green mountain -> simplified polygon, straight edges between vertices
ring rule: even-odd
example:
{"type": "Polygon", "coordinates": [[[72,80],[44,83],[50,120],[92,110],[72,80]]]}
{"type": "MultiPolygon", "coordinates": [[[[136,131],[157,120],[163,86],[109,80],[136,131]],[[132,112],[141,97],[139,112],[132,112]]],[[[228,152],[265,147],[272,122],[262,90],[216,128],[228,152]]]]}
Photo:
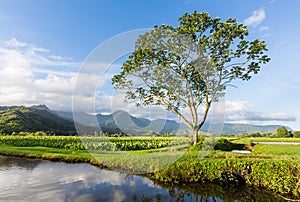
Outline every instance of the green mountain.
{"type": "Polygon", "coordinates": [[[57,134],[62,135],[71,135],[76,134],[76,132],[73,121],[67,120],[60,117],[54,114],[44,105],[37,105],[39,106],[25,107],[21,106],[7,107],[0,107],[0,133],[5,134],[11,134],[14,132],[30,132],[43,131],[49,133],[57,134]]]}

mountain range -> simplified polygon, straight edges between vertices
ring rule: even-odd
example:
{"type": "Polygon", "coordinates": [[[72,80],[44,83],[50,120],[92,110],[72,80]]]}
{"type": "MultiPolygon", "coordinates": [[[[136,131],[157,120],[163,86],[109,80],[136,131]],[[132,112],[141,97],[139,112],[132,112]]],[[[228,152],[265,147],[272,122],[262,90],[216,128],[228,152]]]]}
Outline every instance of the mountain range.
{"type": "MultiPolygon", "coordinates": [[[[99,132],[99,125],[102,132],[110,134],[137,135],[149,135],[170,133],[174,133],[180,130],[180,133],[188,133],[188,128],[184,125],[173,120],[158,119],[154,120],[132,116],[128,112],[122,111],[116,111],[111,114],[105,115],[101,114],[93,115],[83,112],[74,113],[63,111],[55,111],[50,109],[45,105],[36,105],[31,107],[17,106],[0,106],[0,134],[11,134],[14,132],[30,132],[43,131],[50,134],[63,135],[73,135],[79,133],[92,134],[96,131],[99,132]]],[[[218,134],[221,130],[223,134],[237,134],[258,132],[262,133],[271,132],[275,132],[275,130],[282,125],[267,125],[235,124],[225,123],[221,125],[205,123],[201,129],[202,132],[216,133],[218,134]]],[[[289,130],[292,130],[288,127],[285,127],[289,130]]]]}

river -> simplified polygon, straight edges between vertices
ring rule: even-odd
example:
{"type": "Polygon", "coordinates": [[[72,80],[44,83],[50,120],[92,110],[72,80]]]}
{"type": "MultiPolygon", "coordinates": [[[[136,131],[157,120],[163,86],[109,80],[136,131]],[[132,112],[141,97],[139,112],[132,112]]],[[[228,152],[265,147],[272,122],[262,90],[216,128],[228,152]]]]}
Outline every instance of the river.
{"type": "Polygon", "coordinates": [[[118,201],[212,201],[276,201],[281,200],[276,195],[260,189],[253,189],[245,186],[241,187],[234,187],[226,188],[211,184],[201,184],[190,186],[175,187],[159,185],[148,178],[113,171],[105,170],[86,164],[70,164],[12,157],[0,156],[0,201],[13,201],[17,200],[24,201],[82,201],[86,202],[93,201],[109,201],[111,202],[118,201]]]}

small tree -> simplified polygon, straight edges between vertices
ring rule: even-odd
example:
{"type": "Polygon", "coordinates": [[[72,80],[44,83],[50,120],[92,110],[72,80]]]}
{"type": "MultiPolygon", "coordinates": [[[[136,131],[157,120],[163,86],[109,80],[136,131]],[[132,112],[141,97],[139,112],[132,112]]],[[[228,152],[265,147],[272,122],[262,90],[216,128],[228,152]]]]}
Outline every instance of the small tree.
{"type": "Polygon", "coordinates": [[[290,134],[288,130],[284,127],[279,127],[277,130],[277,137],[286,137],[284,138],[289,137],[290,137],[290,134]]]}
{"type": "Polygon", "coordinates": [[[293,133],[293,137],[296,138],[300,138],[300,131],[294,131],[293,133]]]}
{"type": "Polygon", "coordinates": [[[206,120],[211,104],[223,96],[227,85],[232,81],[236,79],[249,80],[253,74],[259,73],[260,65],[268,62],[271,59],[263,53],[268,50],[264,42],[257,39],[251,42],[245,39],[248,34],[247,27],[230,18],[223,23],[219,18],[211,18],[208,12],[195,12],[191,14],[186,13],[178,20],[179,24],[176,28],[169,25],[155,26],[154,29],[140,36],[136,41],[135,51],[130,55],[128,60],[123,64],[121,73],[113,77],[112,83],[118,88],[126,90],[126,100],[135,100],[137,105],[160,105],[176,114],[182,122],[186,124],[191,130],[193,140],[194,144],[198,142],[198,132],[206,120]]]}

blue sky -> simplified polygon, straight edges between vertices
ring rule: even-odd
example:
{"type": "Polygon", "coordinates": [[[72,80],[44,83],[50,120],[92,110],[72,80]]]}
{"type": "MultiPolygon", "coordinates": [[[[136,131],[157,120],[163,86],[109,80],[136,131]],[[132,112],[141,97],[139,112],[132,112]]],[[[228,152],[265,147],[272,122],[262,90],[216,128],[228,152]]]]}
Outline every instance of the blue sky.
{"type": "MultiPolygon", "coordinates": [[[[72,109],[72,98],[73,90],[80,67],[89,54],[100,44],[118,34],[132,30],[153,27],[154,25],[169,24],[176,26],[177,20],[184,12],[203,11],[210,12],[213,17],[219,16],[224,20],[230,17],[237,18],[239,22],[247,24],[250,31],[250,39],[259,38],[265,40],[269,49],[268,55],[272,58],[270,63],[262,67],[261,72],[248,82],[235,82],[237,88],[228,88],[226,98],[227,121],[239,123],[270,124],[281,124],[289,126],[296,130],[300,130],[300,108],[298,104],[300,99],[300,65],[299,51],[300,43],[299,13],[300,1],[266,0],[250,0],[240,1],[234,0],[218,1],[214,0],[206,1],[180,0],[120,1],[80,1],[54,0],[44,1],[0,0],[0,105],[28,105],[44,103],[53,109],[68,110],[72,109]]],[[[111,98],[107,85],[98,97],[111,98]]],[[[109,106],[99,102],[99,111],[108,110],[109,106]]],[[[92,76],[86,79],[93,80],[92,76]]]]}

